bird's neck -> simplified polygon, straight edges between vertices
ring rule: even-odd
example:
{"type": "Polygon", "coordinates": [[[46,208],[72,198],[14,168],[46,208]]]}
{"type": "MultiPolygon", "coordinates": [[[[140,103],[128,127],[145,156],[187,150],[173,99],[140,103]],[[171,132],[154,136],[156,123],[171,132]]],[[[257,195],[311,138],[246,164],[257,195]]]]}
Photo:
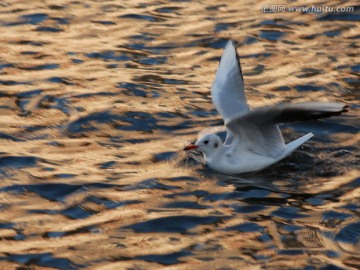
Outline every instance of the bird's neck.
{"type": "Polygon", "coordinates": [[[220,146],[216,149],[210,152],[207,152],[203,153],[204,157],[206,162],[210,162],[222,155],[222,154],[224,150],[224,149],[223,145],[218,145],[220,146]]]}

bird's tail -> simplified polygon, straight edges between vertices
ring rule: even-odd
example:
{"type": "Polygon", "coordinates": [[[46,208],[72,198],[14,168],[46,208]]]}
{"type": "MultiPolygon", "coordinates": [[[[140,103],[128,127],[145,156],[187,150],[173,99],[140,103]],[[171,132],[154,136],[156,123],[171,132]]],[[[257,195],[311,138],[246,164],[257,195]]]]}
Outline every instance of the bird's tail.
{"type": "Polygon", "coordinates": [[[282,155],[282,159],[290,154],[300,146],[312,137],[315,135],[313,133],[309,133],[305,135],[287,144],[286,144],[284,153],[282,155]]]}

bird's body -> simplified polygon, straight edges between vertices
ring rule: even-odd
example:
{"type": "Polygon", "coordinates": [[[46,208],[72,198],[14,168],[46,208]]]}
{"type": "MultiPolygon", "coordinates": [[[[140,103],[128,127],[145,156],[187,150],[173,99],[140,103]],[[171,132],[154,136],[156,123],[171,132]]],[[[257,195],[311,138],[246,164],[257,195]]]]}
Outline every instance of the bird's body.
{"type": "Polygon", "coordinates": [[[232,155],[231,153],[227,153],[232,151],[228,145],[223,148],[224,152],[220,154],[226,158],[218,160],[217,156],[211,157],[205,156],[205,159],[208,166],[214,170],[226,174],[234,174],[245,173],[254,171],[258,171],[271,165],[279,161],[275,158],[269,157],[256,154],[251,151],[244,151],[239,155],[232,155]]]}
{"type": "Polygon", "coordinates": [[[279,161],[289,155],[302,144],[311,138],[313,134],[309,133],[285,145],[278,123],[311,120],[338,115],[345,111],[348,107],[343,104],[334,102],[330,103],[313,102],[289,104],[282,104],[250,110],[247,104],[244,92],[244,86],[240,63],[236,51],[235,44],[230,40],[226,46],[211,90],[213,103],[218,111],[222,116],[224,120],[227,133],[226,139],[224,143],[221,141],[220,137],[214,134],[207,134],[201,138],[193,145],[186,146],[185,150],[194,149],[200,150],[204,155],[205,161],[210,168],[225,174],[237,174],[258,171],[263,169],[279,161]]]}
{"type": "Polygon", "coordinates": [[[250,148],[246,148],[244,144],[239,147],[235,147],[231,145],[218,144],[217,148],[212,151],[205,151],[201,147],[204,141],[210,141],[210,144],[217,141],[215,138],[221,139],[217,135],[211,134],[205,136],[197,142],[198,147],[204,153],[204,157],[207,165],[212,169],[219,172],[230,175],[258,171],[278,162],[279,161],[292,153],[297,148],[313,136],[312,132],[305,135],[290,143],[285,145],[285,147],[276,154],[272,155],[267,155],[250,148]]]}

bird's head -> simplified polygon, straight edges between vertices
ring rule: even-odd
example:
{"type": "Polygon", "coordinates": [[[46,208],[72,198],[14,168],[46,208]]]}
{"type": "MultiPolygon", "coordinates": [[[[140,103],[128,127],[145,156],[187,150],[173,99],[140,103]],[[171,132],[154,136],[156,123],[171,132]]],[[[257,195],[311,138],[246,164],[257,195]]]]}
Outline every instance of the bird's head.
{"type": "Polygon", "coordinates": [[[197,140],[196,144],[191,144],[185,147],[184,150],[187,150],[196,149],[202,152],[205,156],[205,157],[209,157],[223,147],[222,142],[220,137],[214,134],[208,134],[197,140]]]}

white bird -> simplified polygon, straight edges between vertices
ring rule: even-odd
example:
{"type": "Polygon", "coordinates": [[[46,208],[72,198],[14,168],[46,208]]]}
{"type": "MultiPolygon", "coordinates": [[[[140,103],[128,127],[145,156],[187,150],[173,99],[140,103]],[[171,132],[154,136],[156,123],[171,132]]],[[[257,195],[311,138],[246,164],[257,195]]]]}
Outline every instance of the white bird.
{"type": "Polygon", "coordinates": [[[281,160],[290,154],[301,145],[311,138],[313,134],[309,133],[285,145],[278,123],[310,120],[328,117],[340,114],[347,111],[348,106],[341,103],[334,102],[330,103],[314,102],[290,104],[282,104],[250,110],[244,93],[244,83],[239,58],[236,51],[236,47],[234,41],[228,41],[222,56],[211,91],[213,103],[224,121],[227,134],[224,144],[218,135],[208,134],[199,139],[195,144],[188,145],[184,150],[197,149],[203,153],[207,166],[216,171],[226,174],[236,174],[252,172],[261,170],[281,160]]]}

